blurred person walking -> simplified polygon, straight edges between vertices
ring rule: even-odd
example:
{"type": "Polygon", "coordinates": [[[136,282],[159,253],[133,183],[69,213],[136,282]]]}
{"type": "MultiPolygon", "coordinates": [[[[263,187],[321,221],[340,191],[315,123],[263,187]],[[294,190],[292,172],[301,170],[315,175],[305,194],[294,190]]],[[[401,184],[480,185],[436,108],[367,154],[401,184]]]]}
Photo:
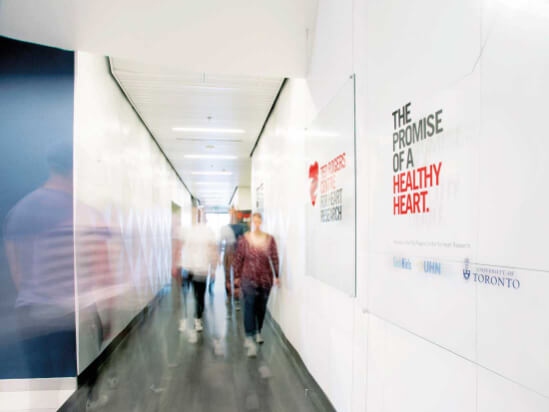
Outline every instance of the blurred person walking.
{"type": "Polygon", "coordinates": [[[224,246],[223,261],[223,265],[225,276],[225,287],[227,299],[226,303],[230,308],[231,300],[234,301],[235,309],[240,311],[240,279],[235,276],[233,265],[239,239],[248,231],[248,227],[245,225],[239,222],[236,210],[234,209],[229,210],[230,216],[230,224],[221,229],[221,242],[224,246]],[[231,277],[231,269],[233,273],[231,277]]]}
{"type": "MultiPolygon", "coordinates": [[[[202,320],[205,304],[206,283],[208,275],[211,269],[211,276],[215,276],[215,270],[217,262],[217,257],[216,238],[214,233],[206,224],[206,218],[204,212],[199,213],[199,222],[191,227],[183,237],[183,245],[182,266],[188,273],[188,278],[192,284],[195,300],[195,326],[190,335],[189,339],[191,343],[197,342],[197,332],[201,332],[203,328],[202,320]]],[[[180,330],[184,329],[184,318],[181,322],[180,330]]]]}
{"type": "Polygon", "coordinates": [[[241,279],[241,286],[244,302],[244,323],[246,336],[245,341],[248,356],[253,357],[257,355],[257,348],[255,342],[259,344],[263,343],[261,332],[266,312],[267,301],[273,284],[273,277],[275,286],[280,285],[279,274],[279,265],[277,247],[273,236],[261,231],[262,217],[261,213],[255,212],[252,217],[253,231],[247,233],[240,238],[234,262],[234,271],[237,278],[241,279]]]}

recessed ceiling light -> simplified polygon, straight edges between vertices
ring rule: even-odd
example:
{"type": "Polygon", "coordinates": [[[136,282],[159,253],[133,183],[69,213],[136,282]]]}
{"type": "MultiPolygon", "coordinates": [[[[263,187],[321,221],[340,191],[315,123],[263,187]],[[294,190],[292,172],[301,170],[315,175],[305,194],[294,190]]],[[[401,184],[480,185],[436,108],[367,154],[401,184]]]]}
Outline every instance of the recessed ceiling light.
{"type": "Polygon", "coordinates": [[[241,134],[245,133],[245,130],[241,129],[219,128],[212,128],[190,127],[173,127],[172,129],[173,131],[186,132],[201,132],[220,133],[237,134],[241,134]]]}
{"type": "Polygon", "coordinates": [[[230,182],[197,182],[194,184],[199,185],[228,185],[232,183],[230,182]]]}
{"type": "Polygon", "coordinates": [[[228,171],[194,171],[190,173],[193,175],[232,175],[232,172],[228,171]]]}
{"type": "Polygon", "coordinates": [[[231,155],[217,155],[197,154],[187,154],[189,155],[184,155],[185,158],[196,159],[225,159],[232,160],[237,159],[237,156],[231,155]]]}

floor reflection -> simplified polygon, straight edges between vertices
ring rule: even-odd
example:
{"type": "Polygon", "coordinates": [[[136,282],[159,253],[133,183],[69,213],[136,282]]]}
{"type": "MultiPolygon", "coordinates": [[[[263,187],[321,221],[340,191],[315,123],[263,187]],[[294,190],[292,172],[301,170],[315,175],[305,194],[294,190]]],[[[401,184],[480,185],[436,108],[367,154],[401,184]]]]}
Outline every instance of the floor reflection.
{"type": "Polygon", "coordinates": [[[304,385],[267,323],[264,332],[265,343],[261,346],[257,358],[251,359],[247,357],[243,342],[244,333],[241,312],[226,304],[222,273],[218,271],[215,287],[207,299],[203,332],[199,333],[196,343],[188,342],[193,324],[194,305],[192,293],[181,293],[181,302],[174,302],[178,295],[166,294],[156,309],[149,314],[133,334],[122,342],[118,350],[105,363],[94,381],[80,389],[70,404],[65,405],[65,410],[112,411],[128,411],[137,412],[182,410],[187,411],[316,411],[307,395],[304,385]],[[186,316],[186,329],[180,332],[180,320],[186,316]]]}

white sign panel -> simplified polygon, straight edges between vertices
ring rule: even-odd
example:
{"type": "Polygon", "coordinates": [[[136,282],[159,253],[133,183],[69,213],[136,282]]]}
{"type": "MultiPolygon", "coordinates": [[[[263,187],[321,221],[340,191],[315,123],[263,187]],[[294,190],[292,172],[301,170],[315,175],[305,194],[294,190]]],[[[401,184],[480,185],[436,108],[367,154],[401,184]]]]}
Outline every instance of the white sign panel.
{"type": "Polygon", "coordinates": [[[306,149],[307,167],[306,172],[310,183],[308,200],[306,208],[307,220],[307,271],[309,275],[317,278],[351,295],[356,295],[355,244],[356,207],[355,202],[355,108],[354,77],[351,77],[335,97],[318,115],[306,132],[306,149]]]}

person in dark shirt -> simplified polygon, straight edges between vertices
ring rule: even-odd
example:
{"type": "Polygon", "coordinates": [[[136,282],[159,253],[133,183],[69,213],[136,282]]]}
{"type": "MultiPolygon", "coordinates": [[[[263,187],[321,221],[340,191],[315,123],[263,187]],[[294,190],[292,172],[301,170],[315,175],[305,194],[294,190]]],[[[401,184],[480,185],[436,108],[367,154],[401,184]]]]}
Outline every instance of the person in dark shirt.
{"type": "Polygon", "coordinates": [[[247,226],[239,222],[235,209],[231,209],[230,212],[231,223],[222,229],[221,234],[221,243],[224,244],[223,264],[225,275],[225,285],[227,300],[227,304],[231,305],[231,299],[234,301],[235,309],[240,311],[240,280],[234,274],[234,268],[233,263],[239,239],[248,231],[247,226]],[[231,268],[233,272],[233,276],[231,276],[231,268]]]}
{"type": "Polygon", "coordinates": [[[235,277],[241,280],[241,284],[244,300],[244,322],[246,337],[245,344],[248,350],[248,356],[252,357],[257,355],[257,349],[253,339],[254,335],[257,343],[263,343],[261,332],[266,311],[267,302],[273,283],[279,287],[279,263],[276,243],[273,236],[261,231],[262,217],[257,211],[252,217],[254,227],[252,231],[240,237],[234,262],[235,277]]]}

